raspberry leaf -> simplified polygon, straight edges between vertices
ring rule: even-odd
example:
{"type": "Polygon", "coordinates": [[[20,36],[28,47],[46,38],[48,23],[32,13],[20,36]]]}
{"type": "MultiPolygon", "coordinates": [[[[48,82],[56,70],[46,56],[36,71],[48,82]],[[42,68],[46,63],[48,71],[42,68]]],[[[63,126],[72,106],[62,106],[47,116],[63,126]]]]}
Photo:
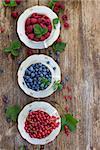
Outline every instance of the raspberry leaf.
{"type": "Polygon", "coordinates": [[[12,55],[16,57],[19,56],[19,50],[15,49],[12,49],[11,52],[12,55]]]}
{"type": "Polygon", "coordinates": [[[55,52],[59,51],[60,52],[64,51],[65,47],[66,47],[66,43],[60,42],[58,43],[54,43],[53,45],[53,49],[55,52]]]}
{"type": "Polygon", "coordinates": [[[62,90],[63,87],[61,83],[59,82],[61,81],[55,81],[53,85],[53,89],[56,90],[56,89],[61,90],[62,90]]]}
{"type": "Polygon", "coordinates": [[[16,122],[18,114],[19,114],[20,110],[20,106],[19,105],[16,105],[12,106],[8,106],[6,112],[6,117],[11,119],[12,121],[16,122]]]}
{"type": "Polygon", "coordinates": [[[61,118],[61,122],[62,130],[64,130],[64,126],[67,125],[71,132],[74,132],[75,131],[77,126],[78,120],[74,118],[71,114],[66,114],[61,118]]]}
{"type": "Polygon", "coordinates": [[[16,40],[14,40],[13,42],[12,40],[11,47],[13,49],[18,49],[22,46],[21,45],[20,41],[16,40]]]}
{"type": "Polygon", "coordinates": [[[48,32],[48,28],[42,28],[39,24],[35,24],[35,25],[33,30],[35,34],[38,38],[47,33],[48,32]]]}
{"type": "Polygon", "coordinates": [[[59,18],[55,18],[54,20],[53,18],[53,26],[55,30],[56,28],[56,26],[59,22],[59,18]]]}
{"type": "Polygon", "coordinates": [[[20,146],[18,150],[26,150],[25,146],[21,146],[21,148],[20,146]]]}
{"type": "Polygon", "coordinates": [[[48,7],[52,9],[53,9],[54,4],[51,0],[51,2],[49,2],[48,7]]]}
{"type": "Polygon", "coordinates": [[[4,48],[4,52],[7,53],[11,52],[11,48],[9,46],[8,48],[4,48]]]}
{"type": "Polygon", "coordinates": [[[40,79],[41,85],[42,83],[45,87],[47,84],[47,87],[50,83],[50,82],[47,78],[43,77],[40,79]]]}
{"type": "Polygon", "coordinates": [[[53,3],[54,1],[54,3],[59,1],[57,0],[52,0],[53,3]]]}
{"type": "Polygon", "coordinates": [[[6,6],[13,7],[17,6],[17,4],[15,0],[11,0],[9,4],[8,4],[3,0],[2,2],[3,6],[6,6]]]}
{"type": "Polygon", "coordinates": [[[10,53],[14,56],[17,57],[15,56],[19,56],[19,51],[18,50],[21,46],[21,45],[20,41],[16,40],[15,40],[10,43],[10,47],[5,48],[4,51],[6,53],[10,53]]]}

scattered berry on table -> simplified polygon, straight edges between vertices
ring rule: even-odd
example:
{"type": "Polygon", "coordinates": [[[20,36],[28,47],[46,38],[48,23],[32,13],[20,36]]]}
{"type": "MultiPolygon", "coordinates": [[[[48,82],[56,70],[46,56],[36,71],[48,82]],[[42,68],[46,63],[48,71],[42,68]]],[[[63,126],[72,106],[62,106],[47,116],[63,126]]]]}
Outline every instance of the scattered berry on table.
{"type": "Polygon", "coordinates": [[[51,116],[47,113],[43,111],[39,110],[35,110],[37,111],[29,112],[29,113],[26,119],[24,128],[26,132],[30,135],[31,138],[36,138],[41,139],[46,137],[50,134],[51,134],[52,131],[58,127],[59,127],[59,122],[57,122],[58,119],[54,116],[56,118],[53,118],[53,116],[51,116]]]}
{"type": "Polygon", "coordinates": [[[8,4],[10,3],[10,0],[5,0],[5,3],[8,4]]]}
{"type": "Polygon", "coordinates": [[[22,0],[15,0],[18,5],[20,4],[22,0]]]}
{"type": "Polygon", "coordinates": [[[67,15],[63,15],[62,18],[62,19],[64,22],[68,20],[68,16],[67,15]]]}
{"type": "Polygon", "coordinates": [[[53,67],[53,70],[56,70],[56,67],[53,67]]]}
{"type": "Polygon", "coordinates": [[[50,61],[47,61],[47,64],[50,64],[50,61]]]}
{"type": "Polygon", "coordinates": [[[61,37],[57,37],[59,38],[55,41],[58,43],[63,41],[62,40],[61,37]]]}
{"type": "Polygon", "coordinates": [[[64,24],[64,28],[68,29],[70,26],[68,22],[65,22],[64,24]]]}
{"type": "Polygon", "coordinates": [[[27,49],[27,55],[29,56],[33,55],[33,49],[29,49],[31,48],[27,49]]]}
{"type": "Polygon", "coordinates": [[[65,133],[68,137],[70,135],[70,131],[68,127],[65,125],[64,128],[65,133]]]}
{"type": "Polygon", "coordinates": [[[52,75],[51,72],[48,67],[41,63],[35,63],[37,64],[33,64],[26,69],[25,72],[24,77],[23,77],[26,84],[28,88],[29,88],[35,91],[38,91],[46,89],[50,84],[52,79],[52,75]]]}
{"type": "Polygon", "coordinates": [[[13,11],[12,10],[11,15],[14,19],[17,19],[19,15],[17,11],[13,11]]]}

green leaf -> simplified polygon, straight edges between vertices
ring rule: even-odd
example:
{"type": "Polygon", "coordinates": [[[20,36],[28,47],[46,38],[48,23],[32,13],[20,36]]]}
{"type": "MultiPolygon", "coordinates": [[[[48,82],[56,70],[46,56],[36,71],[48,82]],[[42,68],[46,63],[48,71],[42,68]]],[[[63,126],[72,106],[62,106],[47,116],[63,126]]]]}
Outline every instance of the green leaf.
{"type": "Polygon", "coordinates": [[[54,20],[53,18],[53,26],[55,30],[56,28],[56,26],[59,22],[59,18],[55,18],[54,20]]]}
{"type": "Polygon", "coordinates": [[[63,87],[61,83],[60,85],[60,81],[55,81],[53,85],[53,89],[56,90],[56,89],[61,90],[62,90],[63,87]]]}
{"type": "Polygon", "coordinates": [[[44,84],[44,86],[49,85],[50,85],[50,82],[47,78],[43,77],[40,79],[41,84],[44,84]]]}
{"type": "Polygon", "coordinates": [[[62,90],[63,86],[64,85],[60,84],[58,86],[58,90],[62,90]]]}
{"type": "Polygon", "coordinates": [[[11,48],[9,46],[8,48],[4,48],[4,52],[7,53],[11,52],[11,48]]]}
{"type": "Polygon", "coordinates": [[[42,28],[39,24],[35,24],[34,27],[34,33],[37,35],[41,34],[42,30],[42,28]]]}
{"type": "Polygon", "coordinates": [[[11,0],[9,4],[6,4],[4,0],[2,2],[3,6],[6,6],[13,7],[17,6],[17,4],[15,0],[11,0]]]}
{"type": "Polygon", "coordinates": [[[62,130],[64,130],[64,126],[67,125],[71,132],[74,132],[75,131],[77,126],[78,120],[74,118],[71,114],[66,114],[61,118],[61,122],[62,130]]]}
{"type": "Polygon", "coordinates": [[[53,3],[58,2],[58,0],[52,0],[53,3]]]}
{"type": "Polygon", "coordinates": [[[19,56],[19,50],[15,49],[12,49],[11,52],[12,55],[16,57],[19,56]]]}
{"type": "Polygon", "coordinates": [[[16,40],[12,41],[10,48],[11,47],[13,49],[19,49],[21,46],[21,44],[19,40],[16,40]]]}
{"type": "Polygon", "coordinates": [[[54,5],[55,4],[51,1],[50,3],[49,1],[48,7],[52,9],[54,5]]]}
{"type": "Polygon", "coordinates": [[[54,43],[53,45],[53,49],[55,52],[59,51],[60,52],[64,51],[65,47],[66,47],[66,43],[60,42],[58,43],[54,43]]]}
{"type": "Polygon", "coordinates": [[[12,121],[16,122],[18,114],[19,114],[20,110],[20,106],[19,105],[16,105],[12,106],[8,106],[6,112],[6,117],[10,118],[12,121]]]}
{"type": "Polygon", "coordinates": [[[35,25],[33,29],[33,30],[35,34],[38,38],[47,33],[48,32],[48,28],[42,28],[39,24],[35,24],[35,25]]]}
{"type": "Polygon", "coordinates": [[[26,150],[25,146],[21,146],[21,148],[20,146],[18,150],[26,150]]]}

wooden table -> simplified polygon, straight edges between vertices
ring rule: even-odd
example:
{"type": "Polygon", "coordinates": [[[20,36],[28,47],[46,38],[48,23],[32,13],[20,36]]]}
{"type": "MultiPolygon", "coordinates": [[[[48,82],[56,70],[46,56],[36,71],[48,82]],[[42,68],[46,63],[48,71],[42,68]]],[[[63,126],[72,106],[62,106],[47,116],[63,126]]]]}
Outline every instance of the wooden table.
{"type": "MultiPolygon", "coordinates": [[[[60,65],[62,72],[62,80],[67,74],[70,78],[67,84],[70,84],[72,88],[72,94],[77,98],[69,102],[69,106],[70,112],[74,115],[78,113],[78,116],[80,120],[76,132],[72,134],[69,140],[63,132],[60,133],[56,140],[49,144],[45,146],[45,150],[100,150],[100,106],[99,91],[100,81],[99,83],[100,75],[100,50],[99,52],[100,44],[100,0],[64,0],[65,6],[69,13],[70,18],[69,22],[71,27],[66,31],[62,26],[62,38],[64,42],[69,43],[65,50],[60,56],[60,65]]],[[[2,99],[3,95],[8,96],[9,103],[6,105],[16,104],[16,103],[20,104],[22,108],[27,104],[37,99],[35,99],[28,96],[20,89],[17,83],[17,71],[19,66],[18,61],[27,58],[26,52],[27,48],[25,45],[22,45],[20,56],[16,59],[12,59],[11,57],[4,54],[3,48],[9,45],[9,42],[17,38],[16,29],[16,21],[11,16],[11,10],[15,10],[15,8],[3,8],[0,1],[1,15],[0,20],[0,26],[3,26],[5,29],[4,33],[0,33],[0,150],[18,150],[18,146],[23,144],[28,145],[29,150],[36,150],[37,146],[32,146],[22,139],[17,130],[17,125],[11,123],[7,123],[5,116],[4,110],[6,106],[5,105],[2,99]]],[[[36,5],[47,5],[49,0],[24,0],[16,9],[22,12],[27,8],[36,5]]],[[[63,91],[61,92],[56,92],[49,97],[44,99],[46,101],[51,102],[51,100],[55,100],[64,108],[66,104],[62,96],[67,93],[63,91]]],[[[34,53],[41,53],[48,54],[48,49],[44,50],[34,50],[34,53]]]]}

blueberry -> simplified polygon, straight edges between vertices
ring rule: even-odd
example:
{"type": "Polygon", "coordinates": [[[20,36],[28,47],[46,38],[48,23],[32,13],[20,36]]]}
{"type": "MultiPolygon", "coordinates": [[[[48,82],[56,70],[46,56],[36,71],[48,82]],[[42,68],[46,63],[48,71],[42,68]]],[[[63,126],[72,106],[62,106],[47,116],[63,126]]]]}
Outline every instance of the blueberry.
{"type": "Polygon", "coordinates": [[[39,80],[38,82],[39,86],[41,83],[39,80]]]}
{"type": "Polygon", "coordinates": [[[24,76],[24,79],[28,80],[30,77],[28,76],[24,76]]]}
{"type": "Polygon", "coordinates": [[[47,68],[46,71],[49,72],[51,71],[47,68]]]}
{"type": "Polygon", "coordinates": [[[42,65],[43,64],[39,63],[39,67],[42,67],[42,65]]]}
{"type": "Polygon", "coordinates": [[[30,75],[31,72],[27,69],[26,69],[25,73],[26,75],[30,75]]]}
{"type": "Polygon", "coordinates": [[[60,54],[60,52],[57,51],[56,54],[58,57],[60,54]]]}
{"type": "Polygon", "coordinates": [[[34,70],[32,66],[30,66],[29,69],[31,72],[34,70]]]}
{"type": "Polygon", "coordinates": [[[53,70],[56,70],[56,67],[53,67],[53,70]]]}
{"type": "Polygon", "coordinates": [[[33,91],[35,89],[35,85],[33,83],[32,87],[33,91]]]}
{"type": "Polygon", "coordinates": [[[34,85],[37,84],[36,80],[35,82],[34,80],[34,85]]]}
{"type": "Polygon", "coordinates": [[[43,71],[46,72],[46,69],[44,67],[43,71]]]}
{"type": "Polygon", "coordinates": [[[47,74],[46,76],[47,80],[49,76],[47,74]]]}
{"type": "Polygon", "coordinates": [[[27,87],[30,88],[30,84],[28,83],[26,83],[27,87]]]}
{"type": "Polygon", "coordinates": [[[48,72],[43,72],[44,75],[48,74],[46,73],[48,72]]]}
{"type": "Polygon", "coordinates": [[[42,87],[40,88],[44,88],[44,84],[39,85],[42,87]]]}
{"type": "Polygon", "coordinates": [[[38,72],[38,68],[34,69],[38,72]]]}
{"type": "Polygon", "coordinates": [[[39,74],[37,73],[39,72],[35,72],[35,75],[39,74]]]}
{"type": "Polygon", "coordinates": [[[39,69],[41,72],[43,70],[41,66],[39,69]]]}
{"type": "Polygon", "coordinates": [[[40,75],[41,73],[39,70],[38,74],[40,75]]]}
{"type": "Polygon", "coordinates": [[[28,80],[28,82],[32,82],[33,81],[30,77],[28,80]]]}
{"type": "Polygon", "coordinates": [[[43,77],[43,73],[41,73],[40,76],[43,77]]]}
{"type": "Polygon", "coordinates": [[[33,69],[35,65],[36,64],[32,64],[33,69]]]}
{"type": "Polygon", "coordinates": [[[47,64],[50,64],[49,60],[48,62],[47,60],[47,64]]]}
{"type": "Polygon", "coordinates": [[[33,73],[31,73],[31,77],[34,77],[36,75],[33,73]]]}
{"type": "Polygon", "coordinates": [[[33,77],[33,81],[36,81],[37,80],[36,76],[34,79],[33,77]]]}

